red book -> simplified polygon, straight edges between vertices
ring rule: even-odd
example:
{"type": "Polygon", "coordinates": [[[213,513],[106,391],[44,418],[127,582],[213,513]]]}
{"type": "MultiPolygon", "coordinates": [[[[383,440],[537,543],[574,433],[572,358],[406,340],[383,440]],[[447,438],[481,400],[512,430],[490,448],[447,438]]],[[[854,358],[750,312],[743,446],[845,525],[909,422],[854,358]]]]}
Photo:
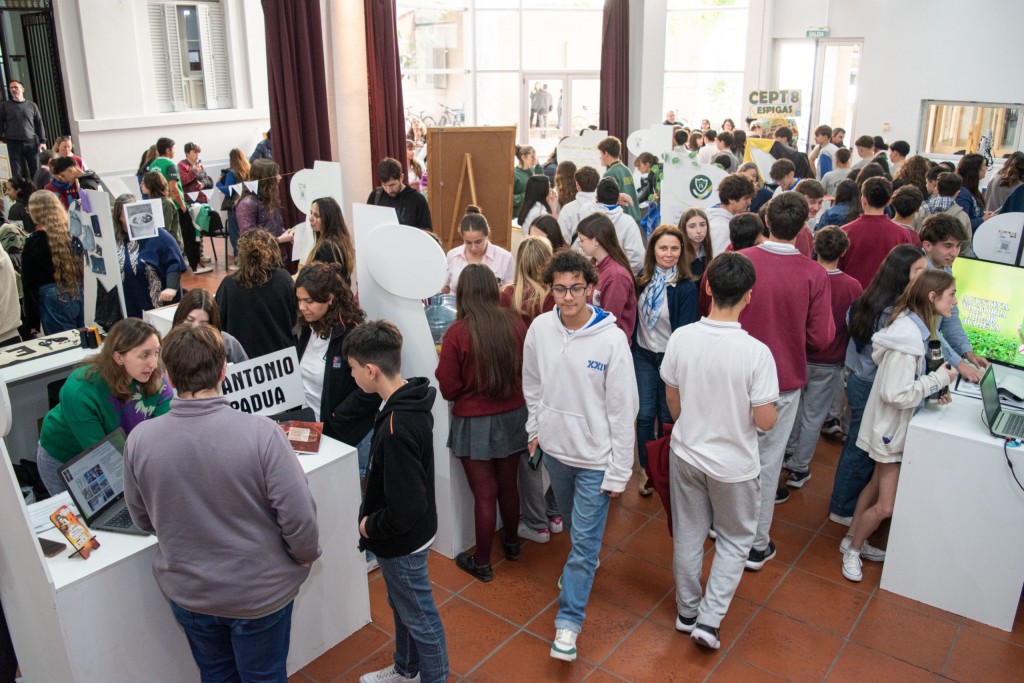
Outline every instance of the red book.
{"type": "Polygon", "coordinates": [[[286,421],[280,424],[292,447],[298,453],[308,453],[313,454],[318,453],[323,435],[323,422],[286,421]]]}

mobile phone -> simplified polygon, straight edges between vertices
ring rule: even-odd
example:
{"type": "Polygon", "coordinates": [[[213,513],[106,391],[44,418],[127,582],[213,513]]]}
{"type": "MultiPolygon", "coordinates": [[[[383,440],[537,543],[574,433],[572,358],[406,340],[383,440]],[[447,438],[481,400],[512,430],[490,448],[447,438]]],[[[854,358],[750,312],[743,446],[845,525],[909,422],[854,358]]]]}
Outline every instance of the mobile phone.
{"type": "Polygon", "coordinates": [[[38,540],[42,549],[43,553],[45,557],[52,557],[62,552],[67,546],[65,543],[51,540],[46,538],[39,537],[38,540]]]}

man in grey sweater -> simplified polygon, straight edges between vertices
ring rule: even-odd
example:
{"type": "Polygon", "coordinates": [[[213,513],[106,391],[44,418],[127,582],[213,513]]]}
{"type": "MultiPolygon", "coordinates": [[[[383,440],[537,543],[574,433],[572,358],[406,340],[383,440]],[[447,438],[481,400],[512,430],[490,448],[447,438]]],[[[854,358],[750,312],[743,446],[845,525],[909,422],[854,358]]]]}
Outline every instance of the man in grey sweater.
{"type": "Polygon", "coordinates": [[[12,80],[9,85],[11,99],[0,103],[0,141],[7,144],[13,176],[22,176],[31,181],[38,169],[37,154],[45,148],[46,137],[42,117],[37,105],[24,99],[25,87],[18,81],[12,80]]]}
{"type": "Polygon", "coordinates": [[[225,349],[218,331],[208,325],[178,325],[165,337],[161,353],[171,383],[177,391],[170,412],[131,431],[125,450],[125,497],[133,520],[140,528],[159,536],[153,573],[186,635],[203,680],[254,680],[287,682],[285,666],[289,643],[292,604],[313,563],[320,555],[316,509],[305,475],[281,428],[268,418],[237,412],[218,391],[225,372],[225,349]]]}

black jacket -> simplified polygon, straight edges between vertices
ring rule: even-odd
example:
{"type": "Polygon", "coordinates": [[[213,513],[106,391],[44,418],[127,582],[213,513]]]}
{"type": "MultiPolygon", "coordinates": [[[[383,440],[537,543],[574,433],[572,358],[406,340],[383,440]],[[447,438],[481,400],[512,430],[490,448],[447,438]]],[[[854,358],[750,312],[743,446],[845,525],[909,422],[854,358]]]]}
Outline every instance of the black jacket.
{"type": "Polygon", "coordinates": [[[390,397],[375,419],[364,497],[357,522],[367,517],[365,528],[368,537],[360,539],[360,550],[369,550],[380,557],[389,558],[410,554],[427,544],[436,533],[437,525],[434,480],[433,423],[431,411],[437,393],[425,377],[412,378],[390,397]]]}
{"type": "MultiPolygon", "coordinates": [[[[319,420],[324,423],[324,434],[353,446],[358,445],[370,430],[381,401],[378,395],[365,393],[356,385],[346,358],[341,353],[343,342],[350,328],[340,325],[332,329],[328,343],[322,392],[319,420]]],[[[312,334],[312,328],[303,325],[298,340],[297,353],[300,361],[312,334]]]]}
{"type": "Polygon", "coordinates": [[[374,190],[367,199],[367,204],[389,207],[395,209],[400,224],[432,231],[432,225],[430,212],[427,200],[421,193],[407,186],[394,197],[390,196],[386,191],[379,187],[374,190]]]}

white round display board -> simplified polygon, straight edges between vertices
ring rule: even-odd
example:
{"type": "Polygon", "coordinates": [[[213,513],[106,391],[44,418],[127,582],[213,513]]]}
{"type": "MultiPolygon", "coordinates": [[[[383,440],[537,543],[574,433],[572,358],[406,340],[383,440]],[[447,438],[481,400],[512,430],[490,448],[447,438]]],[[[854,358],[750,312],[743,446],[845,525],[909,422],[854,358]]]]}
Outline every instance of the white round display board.
{"type": "Polygon", "coordinates": [[[393,224],[381,226],[373,230],[360,256],[374,279],[383,289],[397,296],[412,299],[422,299],[432,296],[441,290],[448,276],[447,261],[441,246],[426,232],[414,227],[393,224]]]}

